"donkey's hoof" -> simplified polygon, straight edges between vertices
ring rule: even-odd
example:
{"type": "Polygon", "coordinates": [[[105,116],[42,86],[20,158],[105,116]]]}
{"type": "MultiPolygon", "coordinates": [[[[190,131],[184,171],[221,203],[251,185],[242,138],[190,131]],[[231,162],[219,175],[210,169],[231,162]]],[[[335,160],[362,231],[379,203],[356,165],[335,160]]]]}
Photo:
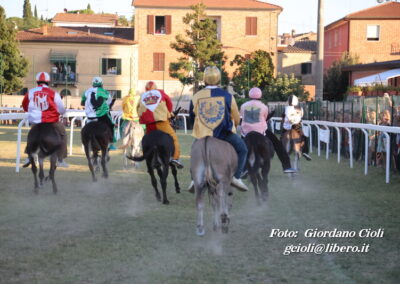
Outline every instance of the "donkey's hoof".
{"type": "Polygon", "coordinates": [[[204,236],[205,234],[205,230],[203,226],[198,226],[196,229],[196,235],[199,236],[204,236]]]}
{"type": "Polygon", "coordinates": [[[163,203],[163,204],[168,205],[170,202],[168,200],[164,200],[163,203]]]}
{"type": "Polygon", "coordinates": [[[180,188],[176,188],[176,192],[178,195],[181,191],[180,190],[180,188]]]}
{"type": "Polygon", "coordinates": [[[227,234],[229,232],[229,228],[226,224],[224,227],[223,225],[221,229],[222,233],[227,234]]]}
{"type": "Polygon", "coordinates": [[[108,174],[103,173],[102,176],[103,178],[107,179],[108,178],[108,174]]]}

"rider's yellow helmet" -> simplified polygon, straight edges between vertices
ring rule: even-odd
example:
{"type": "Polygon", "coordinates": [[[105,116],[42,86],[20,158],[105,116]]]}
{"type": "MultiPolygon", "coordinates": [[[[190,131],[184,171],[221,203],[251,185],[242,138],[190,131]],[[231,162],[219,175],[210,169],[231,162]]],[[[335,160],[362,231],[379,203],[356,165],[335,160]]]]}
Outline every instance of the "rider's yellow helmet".
{"type": "Polygon", "coordinates": [[[206,85],[217,85],[220,83],[221,79],[221,73],[219,69],[215,66],[209,66],[205,68],[204,73],[204,81],[206,85]]]}

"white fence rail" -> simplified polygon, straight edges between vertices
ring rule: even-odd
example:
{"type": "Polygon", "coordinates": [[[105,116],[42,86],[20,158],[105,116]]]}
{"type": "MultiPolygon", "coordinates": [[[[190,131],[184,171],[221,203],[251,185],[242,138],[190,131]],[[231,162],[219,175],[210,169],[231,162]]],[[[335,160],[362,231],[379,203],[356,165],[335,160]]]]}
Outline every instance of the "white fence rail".
{"type": "MultiPolygon", "coordinates": [[[[378,131],[385,135],[386,163],[386,183],[389,183],[390,177],[390,138],[389,133],[400,134],[400,127],[374,125],[370,124],[352,123],[344,123],[324,121],[316,121],[302,120],[303,127],[303,131],[308,138],[309,136],[310,149],[312,149],[313,142],[311,132],[312,126],[316,127],[317,131],[317,138],[318,156],[320,156],[321,142],[327,143],[326,152],[326,158],[329,159],[329,147],[330,127],[335,129],[337,133],[338,163],[340,163],[341,143],[341,133],[340,129],[344,129],[347,131],[349,140],[350,168],[353,168],[353,139],[351,129],[359,129],[364,133],[365,145],[365,149],[364,156],[365,160],[364,169],[364,174],[368,175],[368,164],[369,136],[367,130],[378,131]]],[[[272,124],[272,131],[280,129],[280,124],[281,118],[271,118],[272,124]],[[279,124],[279,128],[275,126],[279,124]]]]}

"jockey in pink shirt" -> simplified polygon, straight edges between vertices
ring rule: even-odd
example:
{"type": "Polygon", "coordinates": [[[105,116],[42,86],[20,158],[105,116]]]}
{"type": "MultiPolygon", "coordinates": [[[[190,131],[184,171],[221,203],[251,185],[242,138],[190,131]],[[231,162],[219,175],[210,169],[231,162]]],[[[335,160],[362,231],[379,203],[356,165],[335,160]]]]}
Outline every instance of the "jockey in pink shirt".
{"type": "Polygon", "coordinates": [[[31,124],[48,123],[53,123],[57,131],[61,136],[63,141],[61,157],[60,155],[58,166],[65,167],[69,166],[62,160],[67,157],[67,141],[66,132],[63,124],[59,122],[59,116],[65,113],[65,108],[60,95],[55,91],[49,88],[48,85],[50,81],[50,77],[48,73],[44,72],[39,72],[36,77],[37,87],[29,90],[25,95],[22,102],[22,106],[25,112],[28,112],[28,119],[31,124]]]}
{"type": "Polygon", "coordinates": [[[262,91],[258,88],[252,88],[249,92],[249,96],[251,100],[243,104],[240,109],[241,119],[242,117],[241,129],[242,135],[245,136],[250,132],[253,131],[257,132],[267,137],[272,143],[280,161],[281,161],[284,173],[293,173],[296,171],[290,167],[290,159],[287,153],[284,149],[282,144],[272,132],[268,129],[268,125],[267,121],[268,117],[268,107],[263,103],[260,100],[262,96],[262,91]]]}

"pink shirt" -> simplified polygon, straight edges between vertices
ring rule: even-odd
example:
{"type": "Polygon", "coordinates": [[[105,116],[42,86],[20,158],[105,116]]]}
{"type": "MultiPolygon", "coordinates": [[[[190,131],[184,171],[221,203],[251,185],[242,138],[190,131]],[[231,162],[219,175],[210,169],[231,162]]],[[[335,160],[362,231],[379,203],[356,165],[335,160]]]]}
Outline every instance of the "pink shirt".
{"type": "Polygon", "coordinates": [[[242,118],[242,122],[241,127],[243,135],[247,135],[249,132],[254,131],[264,134],[265,131],[268,127],[266,119],[268,115],[268,108],[265,104],[258,100],[252,100],[243,104],[240,109],[240,113],[242,118]]]}

